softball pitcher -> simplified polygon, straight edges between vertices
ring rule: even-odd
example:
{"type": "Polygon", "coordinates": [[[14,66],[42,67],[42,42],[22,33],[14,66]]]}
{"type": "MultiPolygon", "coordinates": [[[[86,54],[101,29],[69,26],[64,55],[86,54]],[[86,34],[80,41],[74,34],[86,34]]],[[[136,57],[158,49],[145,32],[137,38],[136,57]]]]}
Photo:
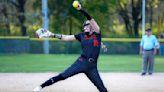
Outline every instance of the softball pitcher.
{"type": "Polygon", "coordinates": [[[76,5],[73,7],[75,8],[88,19],[87,20],[83,25],[84,29],[84,32],[74,35],[68,35],[58,34],[54,34],[48,31],[44,30],[44,31],[39,30],[36,32],[39,37],[42,38],[49,37],[53,37],[58,38],[65,41],[70,41],[77,40],[81,43],[82,53],[76,61],[67,69],[63,72],[58,75],[53,77],[46,81],[42,84],[41,85],[36,87],[33,91],[36,92],[40,92],[42,88],[46,87],[47,86],[51,85],[59,81],[64,80],[70,77],[79,73],[84,73],[97,88],[100,92],[108,92],[101,79],[99,73],[97,69],[97,60],[99,56],[101,44],[101,34],[100,29],[97,23],[96,22],[86,11],[82,10],[81,5],[82,4],[78,3],[78,7],[75,7],[76,5]]]}

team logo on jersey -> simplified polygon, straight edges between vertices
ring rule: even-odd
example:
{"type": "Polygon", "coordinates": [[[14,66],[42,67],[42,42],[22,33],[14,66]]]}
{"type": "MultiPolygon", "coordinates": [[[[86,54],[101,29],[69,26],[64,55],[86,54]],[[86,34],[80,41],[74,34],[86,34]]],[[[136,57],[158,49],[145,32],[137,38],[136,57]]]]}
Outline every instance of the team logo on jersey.
{"type": "Polygon", "coordinates": [[[98,47],[99,45],[98,41],[95,39],[93,41],[93,45],[94,47],[98,47]]]}
{"type": "Polygon", "coordinates": [[[85,40],[96,39],[96,35],[93,35],[89,37],[86,35],[84,35],[84,38],[85,40]]]}
{"type": "Polygon", "coordinates": [[[84,39],[86,40],[90,40],[93,39],[93,45],[94,47],[98,47],[99,45],[99,43],[96,38],[96,35],[92,35],[89,37],[86,35],[84,35],[84,39]]]}

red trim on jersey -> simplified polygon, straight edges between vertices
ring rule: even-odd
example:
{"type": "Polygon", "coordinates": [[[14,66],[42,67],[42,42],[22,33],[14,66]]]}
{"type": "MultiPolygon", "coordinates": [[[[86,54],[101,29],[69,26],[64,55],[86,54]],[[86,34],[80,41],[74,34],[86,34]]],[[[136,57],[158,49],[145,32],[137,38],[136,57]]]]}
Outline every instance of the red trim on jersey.
{"type": "Polygon", "coordinates": [[[85,40],[96,39],[96,35],[93,35],[89,37],[86,36],[88,35],[84,35],[84,38],[85,40]]]}

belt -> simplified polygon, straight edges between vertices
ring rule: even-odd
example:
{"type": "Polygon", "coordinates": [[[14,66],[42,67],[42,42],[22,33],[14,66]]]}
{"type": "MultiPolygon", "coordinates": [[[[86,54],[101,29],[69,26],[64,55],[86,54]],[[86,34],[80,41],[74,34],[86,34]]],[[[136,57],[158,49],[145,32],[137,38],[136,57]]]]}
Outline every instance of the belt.
{"type": "Polygon", "coordinates": [[[89,58],[88,60],[89,62],[93,62],[96,61],[92,58],[89,58]]]}
{"type": "Polygon", "coordinates": [[[85,56],[81,55],[80,59],[84,59],[90,62],[94,62],[96,60],[93,58],[88,58],[85,56]]]}
{"type": "Polygon", "coordinates": [[[147,49],[149,50],[144,49],[144,51],[153,51],[155,49],[147,49]]]}

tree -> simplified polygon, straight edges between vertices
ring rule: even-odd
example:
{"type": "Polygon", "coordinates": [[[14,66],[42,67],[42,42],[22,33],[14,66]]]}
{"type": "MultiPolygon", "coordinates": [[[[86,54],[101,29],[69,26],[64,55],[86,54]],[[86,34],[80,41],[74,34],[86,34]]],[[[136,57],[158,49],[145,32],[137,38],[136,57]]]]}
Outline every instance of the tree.
{"type": "Polygon", "coordinates": [[[5,23],[6,31],[8,32],[5,32],[5,35],[10,34],[10,26],[9,17],[7,11],[8,13],[7,8],[7,7],[5,3],[3,3],[1,8],[0,11],[1,13],[2,11],[2,13],[5,17],[5,21],[6,19],[5,23]]]}
{"type": "Polygon", "coordinates": [[[130,0],[132,1],[128,0],[130,1],[128,3],[127,0],[118,0],[118,6],[117,10],[118,8],[118,13],[123,19],[125,23],[126,29],[130,37],[139,37],[139,32],[138,28],[139,30],[139,25],[141,21],[141,16],[142,4],[142,0],[130,0]]]}
{"type": "Polygon", "coordinates": [[[146,7],[147,13],[146,14],[148,19],[146,20],[149,22],[150,26],[150,28],[152,28],[153,22],[153,17],[154,19],[153,15],[155,15],[154,12],[155,8],[157,8],[158,0],[147,0],[147,2],[145,3],[147,3],[146,7]]]}
{"type": "Polygon", "coordinates": [[[21,27],[22,36],[26,36],[27,35],[26,28],[25,24],[24,24],[26,20],[25,17],[25,7],[24,9],[26,1],[27,0],[11,0],[11,2],[15,7],[17,10],[18,14],[18,18],[20,23],[19,23],[21,27]]]}
{"type": "MultiPolygon", "coordinates": [[[[80,14],[77,10],[72,7],[72,4],[73,0],[63,0],[65,1],[57,0],[49,0],[48,3],[50,24],[49,27],[51,31],[56,33],[71,34],[75,34],[81,31],[83,31],[82,28],[82,23],[86,20],[84,16],[80,14]]],[[[84,9],[89,12],[89,13],[98,23],[103,31],[102,33],[103,35],[107,35],[106,32],[109,31],[109,27],[112,27],[112,25],[110,25],[110,22],[114,20],[110,19],[111,14],[109,13],[112,11],[109,11],[109,8],[112,8],[110,10],[114,10],[113,7],[116,6],[112,4],[115,4],[115,0],[92,0],[94,1],[86,0],[79,0],[81,4],[82,4],[84,9]],[[110,4],[110,7],[109,6],[110,4]]],[[[40,8],[42,7],[39,4],[37,7],[40,8]]],[[[40,1],[37,0],[36,2],[38,3],[38,2],[40,3],[40,1]]],[[[36,4],[35,6],[36,7],[36,4]]]]}
{"type": "Polygon", "coordinates": [[[142,0],[140,0],[136,1],[132,0],[132,5],[131,3],[132,7],[132,13],[133,25],[134,35],[135,37],[139,37],[139,25],[141,21],[141,16],[142,4],[142,0]]]}

